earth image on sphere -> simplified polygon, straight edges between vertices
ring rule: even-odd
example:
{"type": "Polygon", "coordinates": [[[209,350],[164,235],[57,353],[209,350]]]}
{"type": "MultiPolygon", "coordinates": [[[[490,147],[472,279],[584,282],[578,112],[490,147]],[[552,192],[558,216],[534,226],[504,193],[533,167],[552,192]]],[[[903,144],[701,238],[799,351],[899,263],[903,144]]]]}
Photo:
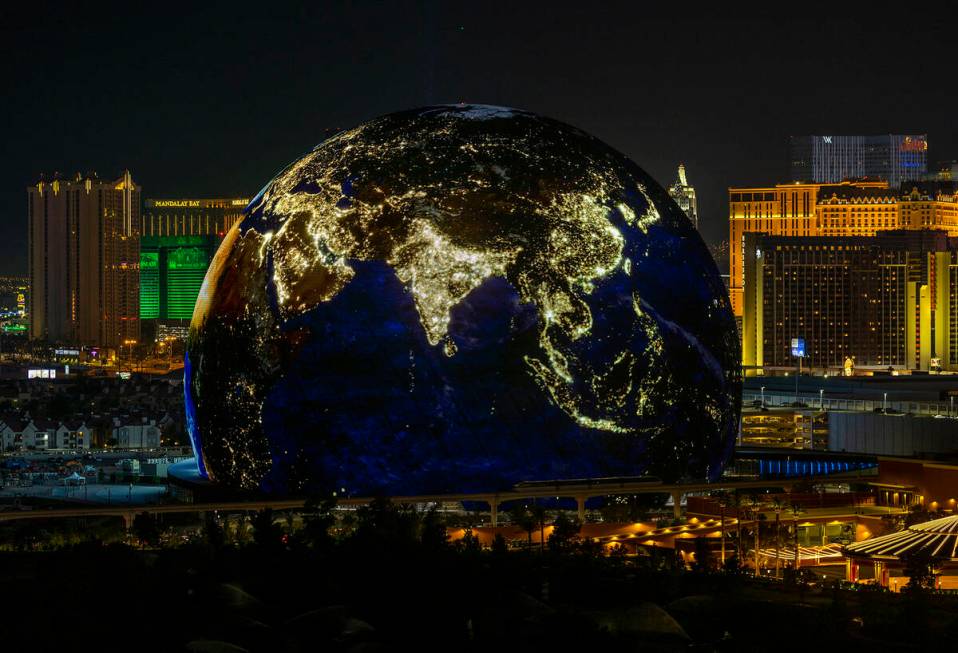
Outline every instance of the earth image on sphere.
{"type": "Polygon", "coordinates": [[[579,129],[522,110],[476,105],[432,106],[378,117],[326,140],[268,182],[225,238],[207,274],[190,328],[185,366],[186,420],[201,476],[230,488],[290,494],[344,491],[353,496],[461,493],[507,490],[519,482],[652,475],[668,480],[716,478],[731,452],[738,424],[741,386],[739,345],[727,293],[706,247],[689,220],[656,182],[625,156],[579,129]]]}

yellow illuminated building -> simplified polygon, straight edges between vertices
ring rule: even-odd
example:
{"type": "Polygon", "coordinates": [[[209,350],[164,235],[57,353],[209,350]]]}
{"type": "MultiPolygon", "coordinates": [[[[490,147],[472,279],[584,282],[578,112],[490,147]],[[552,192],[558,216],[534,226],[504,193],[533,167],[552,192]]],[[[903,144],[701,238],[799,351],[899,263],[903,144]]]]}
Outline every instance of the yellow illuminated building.
{"type": "Polygon", "coordinates": [[[748,373],[794,370],[798,362],[791,352],[793,338],[805,339],[804,369],[840,374],[848,365],[859,370],[958,370],[958,240],[943,229],[882,230],[874,235],[799,237],[767,236],[756,232],[744,235],[745,247],[742,330],[742,361],[748,373]]]}
{"type": "MultiPolygon", "coordinates": [[[[793,183],[789,184],[778,184],[773,187],[729,188],[730,268],[730,294],[734,315],[741,317],[743,308],[742,297],[743,275],[743,239],[745,233],[762,233],[772,236],[813,236],[824,235],[820,216],[816,212],[820,188],[824,186],[837,187],[833,185],[810,183],[793,183]]],[[[882,181],[855,182],[854,188],[887,190],[888,184],[882,181]]],[[[838,185],[852,187],[851,181],[838,185]]]]}
{"type": "Polygon", "coordinates": [[[871,236],[881,231],[895,229],[917,230],[928,229],[943,229],[951,236],[958,236],[958,195],[938,188],[920,190],[921,185],[918,181],[910,193],[901,194],[889,187],[886,181],[854,180],[835,184],[793,183],[765,187],[729,188],[730,296],[734,314],[739,317],[743,316],[744,236],[748,233],[760,233],[772,236],[802,237],[815,236],[871,236]]]}

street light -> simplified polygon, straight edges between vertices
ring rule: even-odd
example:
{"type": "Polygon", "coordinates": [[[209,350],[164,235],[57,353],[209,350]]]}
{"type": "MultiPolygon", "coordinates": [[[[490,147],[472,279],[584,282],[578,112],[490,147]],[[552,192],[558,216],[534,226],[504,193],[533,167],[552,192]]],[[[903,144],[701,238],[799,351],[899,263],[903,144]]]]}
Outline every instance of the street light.
{"type": "Polygon", "coordinates": [[[765,386],[761,386],[761,407],[764,408],[765,406],[765,400],[764,396],[765,386]]]}
{"type": "Polygon", "coordinates": [[[820,400],[820,411],[823,410],[823,396],[824,390],[823,388],[819,390],[820,400]]]}
{"type": "MultiPolygon", "coordinates": [[[[129,349],[130,371],[133,372],[133,364],[134,360],[133,351],[133,346],[139,342],[135,339],[125,339],[122,343],[127,345],[129,349]]],[[[119,365],[120,369],[122,369],[122,359],[119,365]]],[[[122,349],[121,351],[121,359],[122,357],[122,349]]]]}
{"type": "Polygon", "coordinates": [[[883,414],[887,412],[887,392],[886,392],[884,393],[883,394],[883,405],[882,410],[883,414]]]}

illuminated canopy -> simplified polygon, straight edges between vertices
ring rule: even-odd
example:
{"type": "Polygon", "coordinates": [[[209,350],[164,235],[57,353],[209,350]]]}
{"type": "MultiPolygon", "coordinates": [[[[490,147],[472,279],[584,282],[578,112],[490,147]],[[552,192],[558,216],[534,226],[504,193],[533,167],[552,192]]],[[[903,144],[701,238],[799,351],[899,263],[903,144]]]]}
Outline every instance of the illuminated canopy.
{"type": "Polygon", "coordinates": [[[958,562],[958,514],[910,526],[904,530],[855,543],[845,547],[845,553],[850,557],[861,557],[881,559],[900,559],[904,556],[921,551],[935,557],[943,558],[948,561],[958,562]]]}

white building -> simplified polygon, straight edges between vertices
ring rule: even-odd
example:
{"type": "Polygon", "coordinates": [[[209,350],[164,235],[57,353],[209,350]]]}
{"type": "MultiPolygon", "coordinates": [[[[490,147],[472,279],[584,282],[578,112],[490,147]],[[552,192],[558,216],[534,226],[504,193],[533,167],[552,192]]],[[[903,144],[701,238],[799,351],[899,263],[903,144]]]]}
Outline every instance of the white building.
{"type": "Polygon", "coordinates": [[[4,450],[44,450],[49,448],[53,442],[57,424],[41,420],[11,418],[0,424],[0,437],[3,443],[4,450]]]}
{"type": "Polygon", "coordinates": [[[161,431],[155,420],[144,418],[114,418],[113,437],[116,441],[116,447],[123,449],[151,449],[160,447],[161,431]]]}
{"type": "Polygon", "coordinates": [[[31,422],[34,427],[32,433],[24,432],[23,444],[23,448],[30,450],[45,450],[51,448],[55,442],[56,432],[59,425],[57,423],[45,420],[38,419],[31,422]]]}
{"type": "Polygon", "coordinates": [[[92,430],[81,421],[79,422],[65,422],[60,424],[55,433],[54,440],[54,447],[58,449],[68,449],[72,450],[81,449],[90,449],[92,445],[92,430]]]}
{"type": "Polygon", "coordinates": [[[13,450],[18,450],[24,446],[24,440],[33,441],[36,428],[31,420],[22,420],[18,418],[11,417],[0,422],[0,439],[2,442],[4,451],[13,450]]]}

